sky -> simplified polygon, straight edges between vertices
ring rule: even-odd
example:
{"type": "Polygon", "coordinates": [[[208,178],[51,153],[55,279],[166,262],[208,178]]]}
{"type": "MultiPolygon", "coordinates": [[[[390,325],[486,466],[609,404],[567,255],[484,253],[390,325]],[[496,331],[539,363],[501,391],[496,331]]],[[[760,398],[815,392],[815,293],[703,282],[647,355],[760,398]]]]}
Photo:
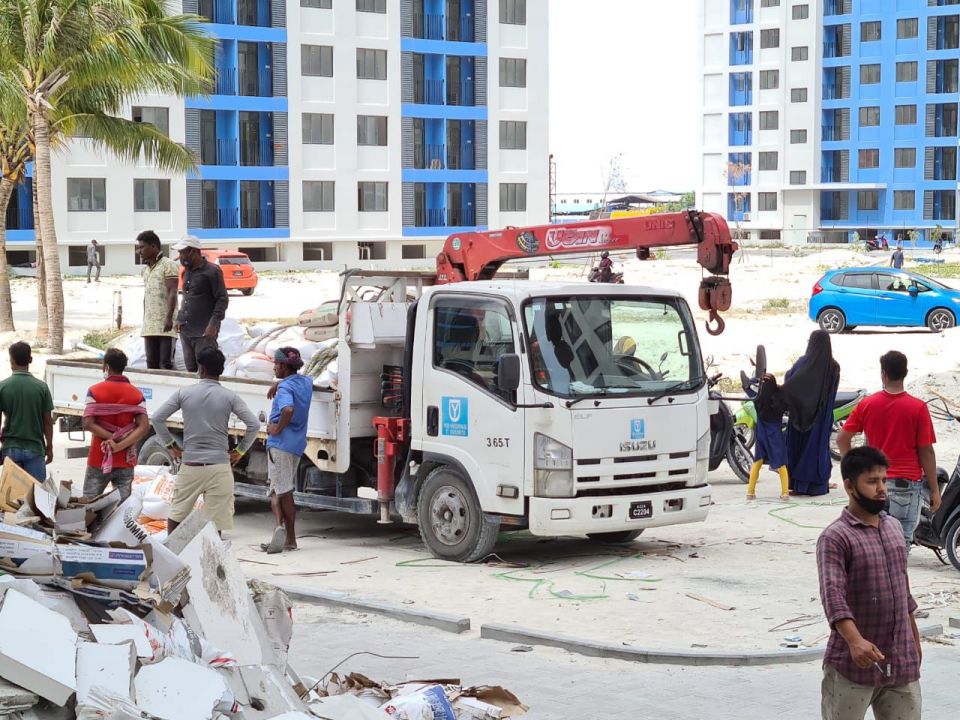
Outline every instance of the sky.
{"type": "Polygon", "coordinates": [[[550,149],[557,165],[557,192],[602,192],[611,159],[622,153],[620,164],[628,191],[662,189],[678,191],[693,190],[698,176],[698,69],[696,0],[550,0],[550,149]]]}

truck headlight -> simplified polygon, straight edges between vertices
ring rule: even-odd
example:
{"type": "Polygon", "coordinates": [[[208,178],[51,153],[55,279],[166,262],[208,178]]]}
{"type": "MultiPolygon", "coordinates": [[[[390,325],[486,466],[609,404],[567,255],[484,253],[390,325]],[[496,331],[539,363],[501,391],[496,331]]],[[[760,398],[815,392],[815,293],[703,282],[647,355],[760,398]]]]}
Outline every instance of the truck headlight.
{"type": "Polygon", "coordinates": [[[553,497],[557,498],[574,497],[573,453],[571,448],[543,434],[536,433],[534,439],[534,466],[535,474],[534,495],[538,497],[553,497]]]}
{"type": "Polygon", "coordinates": [[[698,439],[696,449],[696,480],[699,485],[705,482],[709,469],[711,432],[708,428],[698,439]]]}

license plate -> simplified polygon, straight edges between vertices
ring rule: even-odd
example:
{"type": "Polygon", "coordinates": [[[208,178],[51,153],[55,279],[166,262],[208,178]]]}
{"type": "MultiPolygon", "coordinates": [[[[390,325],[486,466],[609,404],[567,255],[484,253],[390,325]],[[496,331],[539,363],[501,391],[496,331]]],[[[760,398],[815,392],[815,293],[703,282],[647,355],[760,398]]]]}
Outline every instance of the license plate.
{"type": "Polygon", "coordinates": [[[235,276],[233,277],[241,277],[243,276],[243,272],[241,271],[234,271],[233,275],[235,276]]]}
{"type": "Polygon", "coordinates": [[[653,514],[651,501],[640,501],[631,503],[629,510],[629,519],[644,519],[651,518],[653,514]]]}

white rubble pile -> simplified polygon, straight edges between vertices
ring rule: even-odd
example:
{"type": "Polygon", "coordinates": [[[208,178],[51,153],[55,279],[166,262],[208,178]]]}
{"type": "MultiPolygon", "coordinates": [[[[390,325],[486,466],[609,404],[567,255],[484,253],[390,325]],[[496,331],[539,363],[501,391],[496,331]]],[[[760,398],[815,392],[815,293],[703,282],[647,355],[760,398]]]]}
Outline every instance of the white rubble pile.
{"type": "Polygon", "coordinates": [[[503,688],[463,688],[455,681],[430,681],[385,685],[354,674],[342,678],[332,673],[316,682],[301,680],[286,659],[293,630],[292,606],[283,590],[244,577],[239,562],[198,507],[169,537],[161,529],[177,479],[162,468],[137,467],[133,494],[121,503],[115,490],[89,502],[71,498],[70,483],[38,482],[7,459],[0,477],[0,569],[8,574],[0,576],[0,717],[14,720],[304,720],[312,717],[333,720],[492,720],[522,715],[527,708],[503,688]]]}

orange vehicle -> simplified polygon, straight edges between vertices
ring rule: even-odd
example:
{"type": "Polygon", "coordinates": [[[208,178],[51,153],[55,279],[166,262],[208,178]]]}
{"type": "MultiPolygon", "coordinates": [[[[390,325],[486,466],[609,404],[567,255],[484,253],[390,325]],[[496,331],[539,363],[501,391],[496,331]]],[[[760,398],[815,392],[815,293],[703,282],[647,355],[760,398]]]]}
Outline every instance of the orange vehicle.
{"type": "MultiPolygon", "coordinates": [[[[214,249],[203,249],[202,253],[205,259],[220,266],[224,279],[226,290],[238,290],[245,296],[253,295],[258,282],[258,277],[254,267],[247,254],[237,251],[214,249]]],[[[180,289],[182,292],[184,269],[181,265],[180,272],[180,289]]]]}

